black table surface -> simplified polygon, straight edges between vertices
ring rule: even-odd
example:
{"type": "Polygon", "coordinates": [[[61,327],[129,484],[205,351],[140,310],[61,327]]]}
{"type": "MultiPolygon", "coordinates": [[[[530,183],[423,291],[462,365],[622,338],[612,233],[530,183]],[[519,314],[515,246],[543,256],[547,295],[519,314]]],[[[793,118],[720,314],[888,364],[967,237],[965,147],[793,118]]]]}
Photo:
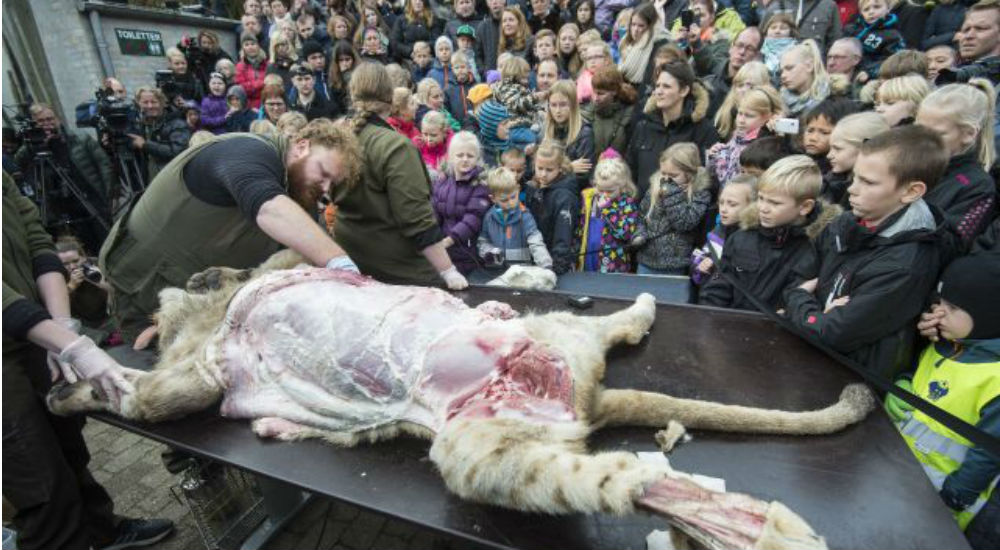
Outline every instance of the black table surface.
{"type": "MultiPolygon", "coordinates": [[[[568,272],[558,277],[554,292],[578,295],[585,295],[601,297],[633,299],[642,292],[647,292],[653,295],[659,303],[688,303],[690,292],[690,278],[685,276],[659,276],[611,273],[583,272],[568,272]]],[[[500,275],[500,271],[477,270],[469,274],[467,278],[473,284],[484,284],[500,275]]]]}
{"type": "MultiPolygon", "coordinates": [[[[621,517],[602,515],[549,516],[523,513],[466,502],[449,493],[427,457],[429,442],[404,438],[344,450],[318,441],[282,442],[258,439],[245,421],[223,420],[213,409],[176,421],[153,425],[136,423],[101,414],[97,417],[133,432],[312,491],[487,546],[501,548],[582,548],[645,549],[645,537],[652,529],[664,529],[664,519],[643,514],[621,517]]],[[[883,411],[877,410],[860,423],[834,435],[805,437],[740,435],[699,431],[672,452],[669,460],[676,469],[726,479],[728,491],[745,492],[765,500],[780,500],[802,516],[835,548],[969,548],[957,525],[883,411]]],[[[819,408],[834,402],[845,384],[857,381],[857,376],[756,314],[680,305],[659,305],[652,333],[637,346],[616,348],[609,356],[605,385],[614,388],[629,387],[734,404],[796,410],[819,408]]],[[[566,308],[566,296],[495,288],[476,288],[456,294],[472,305],[491,298],[506,301],[519,310],[549,311],[566,308]]],[[[613,428],[595,433],[589,442],[592,450],[657,451],[653,428],[613,428]]],[[[626,302],[599,298],[585,315],[606,314],[621,308],[626,302]]],[[[129,351],[118,358],[136,365],[150,359],[129,351]]]]}

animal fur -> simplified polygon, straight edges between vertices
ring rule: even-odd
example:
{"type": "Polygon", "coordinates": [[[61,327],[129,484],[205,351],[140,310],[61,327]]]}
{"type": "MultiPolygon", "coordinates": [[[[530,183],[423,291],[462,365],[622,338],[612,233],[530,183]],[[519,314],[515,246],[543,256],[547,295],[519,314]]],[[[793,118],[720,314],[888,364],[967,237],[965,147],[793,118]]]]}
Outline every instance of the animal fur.
{"type": "MultiPolygon", "coordinates": [[[[532,339],[559,353],[572,372],[574,421],[545,423],[506,418],[453,417],[437,432],[409,422],[395,422],[371,429],[343,433],[302,425],[283,418],[257,418],[251,425],[257,435],[288,440],[319,438],[341,446],[392,438],[403,431],[432,441],[430,456],[450,490],[465,499],[527,511],[552,513],[597,512],[628,514],[639,504],[669,514],[672,521],[710,547],[713,541],[701,528],[706,520],[692,517],[690,509],[671,509],[670,493],[653,489],[680,483],[667,468],[639,462],[632,452],[587,453],[585,441],[592,430],[603,426],[634,425],[661,428],[679,423],[690,428],[766,434],[824,434],[838,431],[864,418],[875,404],[869,391],[862,385],[847,386],[838,402],[818,411],[790,412],[726,405],[635,390],[602,388],[606,350],[619,343],[637,344],[654,322],[655,302],[648,293],[622,311],[603,317],[582,317],[563,312],[527,316],[519,320],[532,339]]],[[[96,410],[109,411],[134,420],[156,423],[210,407],[222,397],[228,385],[219,366],[219,329],[231,299],[246,281],[266,272],[296,266],[302,259],[288,251],[277,254],[253,271],[213,268],[190,279],[187,291],[174,288],[161,291],[161,308],[156,317],[160,334],[160,362],[151,373],[129,374],[136,391],[124,397],[120,410],[111,410],[108,402],[98,400],[85,382],[53,389],[47,401],[52,412],[63,415],[96,410]]],[[[753,503],[764,530],[747,535],[752,543],[766,540],[769,547],[823,547],[822,538],[816,537],[802,520],[776,503],[768,504],[737,494],[753,503]]],[[[500,319],[509,319],[510,309],[494,302],[489,313],[500,319]]],[[[715,547],[733,545],[716,541],[715,547]]]]}

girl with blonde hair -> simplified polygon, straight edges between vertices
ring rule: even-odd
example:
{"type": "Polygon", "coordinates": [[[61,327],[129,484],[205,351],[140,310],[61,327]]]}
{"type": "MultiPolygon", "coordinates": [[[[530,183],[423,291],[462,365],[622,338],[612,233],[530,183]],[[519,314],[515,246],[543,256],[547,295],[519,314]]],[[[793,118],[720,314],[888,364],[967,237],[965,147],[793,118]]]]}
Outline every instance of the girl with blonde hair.
{"type": "Polygon", "coordinates": [[[721,140],[726,140],[730,138],[734,129],[734,125],[740,101],[745,93],[754,87],[770,84],[771,80],[770,74],[766,66],[758,61],[750,61],[742,66],[733,79],[733,83],[724,100],[717,111],[714,122],[721,140]]]}
{"type": "Polygon", "coordinates": [[[579,210],[579,187],[568,158],[562,145],[552,140],[545,140],[538,146],[534,160],[534,175],[533,184],[525,187],[525,203],[535,219],[542,234],[546,247],[550,251],[553,261],[553,270],[559,275],[571,270],[576,263],[576,249],[573,244],[579,210]]]}
{"type": "Polygon", "coordinates": [[[918,107],[931,90],[927,81],[923,76],[913,75],[907,75],[886,80],[879,85],[875,100],[875,111],[882,115],[891,127],[912,123],[915,118],[918,107]]]}
{"type": "Polygon", "coordinates": [[[760,137],[768,134],[767,125],[783,115],[784,109],[779,93],[770,84],[752,88],[744,94],[739,104],[733,136],[728,142],[715,144],[708,150],[708,168],[715,182],[722,188],[733,177],[740,173],[740,154],[750,143],[760,137]]]}
{"type": "Polygon", "coordinates": [[[991,221],[996,209],[996,186],[988,172],[993,166],[995,158],[994,139],[994,107],[996,103],[996,93],[988,80],[976,78],[965,84],[950,84],[937,89],[926,97],[920,105],[915,122],[940,134],[950,158],[945,174],[939,182],[925,182],[929,189],[923,198],[927,203],[936,207],[944,213],[946,232],[943,245],[948,253],[962,254],[991,221]]]}
{"type": "Polygon", "coordinates": [[[641,201],[638,234],[635,244],[642,247],[638,254],[638,275],[687,275],[691,254],[694,249],[699,226],[711,202],[710,179],[708,172],[701,164],[699,149],[693,142],[682,142],[668,147],[659,157],[660,170],[651,177],[648,191],[641,201]]]}
{"type": "Polygon", "coordinates": [[[561,69],[575,77],[583,64],[579,54],[578,41],[580,31],[576,24],[572,23],[567,23],[560,27],[557,37],[557,59],[561,69]]]}
{"type": "Polygon", "coordinates": [[[833,204],[847,205],[847,188],[853,183],[853,169],[862,144],[867,139],[889,130],[890,126],[882,115],[872,112],[863,112],[846,116],[838,122],[830,135],[829,141],[830,147],[827,157],[830,162],[830,170],[824,178],[821,197],[833,204]]]}
{"type": "Polygon", "coordinates": [[[563,144],[566,149],[566,154],[571,160],[572,171],[581,180],[586,180],[593,166],[595,155],[593,133],[590,123],[585,123],[582,117],[576,95],[576,85],[571,80],[560,80],[555,83],[550,90],[546,113],[544,133],[542,137],[545,140],[555,140],[563,144]]]}
{"type": "Polygon", "coordinates": [[[830,93],[830,80],[819,49],[815,41],[807,40],[791,48],[782,55],[781,62],[781,95],[791,117],[797,117],[828,97],[830,93]]]}
{"type": "Polygon", "coordinates": [[[487,181],[487,175],[482,166],[481,151],[476,134],[464,131],[456,134],[447,148],[447,160],[433,187],[431,200],[439,226],[445,235],[444,243],[453,262],[460,272],[469,273],[478,266],[476,246],[484,217],[491,206],[487,181]]]}
{"type": "Polygon", "coordinates": [[[631,271],[632,261],[629,246],[636,234],[638,219],[638,206],[635,198],[637,190],[627,165],[618,155],[609,155],[598,162],[594,172],[594,186],[581,192],[583,203],[577,237],[580,244],[577,270],[606,273],[627,273],[631,271]]]}

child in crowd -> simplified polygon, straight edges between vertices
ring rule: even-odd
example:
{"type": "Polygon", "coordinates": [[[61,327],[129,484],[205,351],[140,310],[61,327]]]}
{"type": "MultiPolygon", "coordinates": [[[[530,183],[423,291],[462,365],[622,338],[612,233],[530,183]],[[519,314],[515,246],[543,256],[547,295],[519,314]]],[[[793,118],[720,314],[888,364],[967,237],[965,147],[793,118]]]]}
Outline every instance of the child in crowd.
{"type": "Polygon", "coordinates": [[[968,84],[950,84],[937,89],[925,98],[918,111],[916,122],[942,136],[946,150],[950,158],[946,172],[940,182],[929,182],[925,200],[944,213],[946,233],[942,243],[947,252],[946,258],[965,253],[973,241],[988,226],[996,211],[996,185],[988,173],[995,161],[994,138],[994,115],[995,93],[989,81],[979,78],[970,80],[968,84]]]}
{"type": "Polygon", "coordinates": [[[890,128],[884,117],[872,112],[865,112],[849,115],[838,122],[830,136],[828,158],[830,162],[830,170],[824,178],[821,194],[823,199],[833,204],[838,204],[845,208],[849,207],[847,190],[854,180],[853,169],[861,146],[864,140],[889,130],[890,128]]]}
{"type": "Polygon", "coordinates": [[[576,262],[576,250],[573,243],[579,206],[579,188],[569,160],[561,144],[554,141],[546,140],[539,145],[534,157],[534,185],[526,186],[526,203],[538,223],[546,245],[553,258],[553,269],[558,275],[570,271],[576,262]]]}
{"type": "MultiPolygon", "coordinates": [[[[501,156],[501,165],[509,170],[514,174],[515,178],[519,185],[525,184],[525,177],[527,173],[527,158],[523,151],[515,148],[510,148],[503,152],[501,156]]],[[[522,198],[523,201],[523,193],[522,198]]]]}
{"type": "Polygon", "coordinates": [[[640,207],[638,235],[634,244],[639,247],[637,273],[641,275],[687,275],[687,270],[699,226],[709,206],[711,199],[709,173],[701,166],[699,150],[694,143],[684,142],[669,146],[659,157],[659,172],[653,174],[649,183],[649,190],[641,201],[640,207]]]}
{"type": "MultiPolygon", "coordinates": [[[[920,356],[915,373],[909,373],[897,380],[896,385],[991,435],[1000,438],[1000,300],[996,291],[1000,275],[1000,254],[993,252],[958,258],[946,268],[937,287],[938,301],[921,323],[922,332],[932,340],[920,356]]],[[[951,509],[973,548],[991,548],[992,544],[980,544],[977,534],[991,531],[995,534],[996,525],[980,530],[973,522],[989,521],[986,514],[976,516],[991,498],[1000,469],[1000,461],[947,427],[893,395],[886,398],[886,409],[947,506],[951,509]]]]}
{"type": "Polygon", "coordinates": [[[442,89],[446,89],[450,84],[453,79],[452,70],[453,45],[450,38],[442,35],[437,38],[434,49],[435,53],[435,58],[430,69],[427,74],[427,77],[434,79],[442,89]]]}
{"type": "Polygon", "coordinates": [[[420,134],[415,122],[415,118],[418,106],[417,99],[408,88],[398,87],[393,90],[393,101],[387,121],[392,128],[412,141],[418,145],[417,139],[420,134]]]}
{"type": "Polygon", "coordinates": [[[740,172],[740,154],[750,143],[768,132],[767,127],[769,122],[781,116],[784,109],[779,92],[769,85],[764,85],[752,89],[746,92],[739,104],[733,136],[728,142],[715,144],[707,152],[709,170],[718,187],[724,188],[728,181],[740,172]]]}
{"type": "Polygon", "coordinates": [[[437,172],[441,169],[441,164],[448,156],[450,142],[452,138],[452,131],[444,115],[436,111],[429,111],[420,122],[421,132],[418,148],[422,158],[429,171],[437,172]]]}
{"type": "Polygon", "coordinates": [[[756,311],[756,307],[736,286],[746,290],[774,311],[781,307],[783,290],[810,278],[815,259],[812,241],[841,210],[830,206],[823,207],[818,201],[823,178],[815,163],[806,155],[793,155],[779,160],[759,177],[756,204],[744,210],[740,222],[741,230],[731,235],[726,241],[717,271],[702,288],[699,297],[699,304],[756,311]]]}
{"type": "Polygon", "coordinates": [[[417,86],[417,92],[416,97],[420,104],[416,114],[416,119],[419,124],[425,114],[429,112],[437,112],[444,116],[448,124],[452,131],[457,131],[461,129],[461,125],[451,114],[446,108],[444,91],[437,81],[429,77],[420,81],[417,86]]]}
{"type": "Polygon", "coordinates": [[[928,82],[923,76],[915,75],[907,75],[886,80],[879,85],[875,99],[875,111],[882,115],[891,127],[914,123],[918,106],[931,91],[928,82]]]}
{"type": "Polygon", "coordinates": [[[419,41],[414,43],[413,49],[411,54],[412,66],[412,82],[419,82],[428,77],[430,71],[433,67],[434,60],[430,46],[427,42],[419,41]]]}
{"type": "Polygon", "coordinates": [[[762,30],[765,38],[760,51],[774,85],[780,84],[780,61],[783,54],[798,42],[798,29],[793,14],[789,13],[776,13],[767,20],[762,30]]]}
{"type": "Polygon", "coordinates": [[[903,37],[898,28],[898,17],[890,11],[892,7],[888,0],[860,0],[858,4],[860,13],[855,16],[852,21],[845,26],[843,36],[851,36],[856,38],[862,43],[862,59],[858,67],[857,80],[862,83],[878,77],[881,64],[890,56],[906,47],[903,37]]]}
{"type": "Polygon", "coordinates": [[[742,212],[756,200],[756,193],[757,177],[749,174],[740,174],[731,179],[720,193],[718,201],[718,214],[714,228],[707,234],[706,243],[700,248],[695,250],[692,255],[691,268],[691,278],[693,283],[697,285],[703,284],[713,272],[714,267],[713,252],[715,258],[721,258],[723,253],[725,240],[733,233],[738,230],[742,212]]]}
{"type": "Polygon", "coordinates": [[[521,203],[519,196],[521,187],[514,173],[502,166],[488,172],[487,179],[490,200],[494,204],[486,214],[478,241],[478,251],[488,266],[503,266],[513,263],[531,264],[548,269],[552,269],[552,259],[546,247],[544,239],[531,213],[521,203]]]}
{"type": "Polygon", "coordinates": [[[231,59],[223,58],[217,61],[215,65],[215,72],[217,72],[223,76],[228,86],[233,86],[234,81],[236,66],[231,59]]]}
{"type": "Polygon", "coordinates": [[[467,61],[469,70],[471,73],[475,82],[480,82],[483,76],[477,64],[475,50],[476,37],[474,28],[470,25],[463,25],[458,28],[456,37],[457,43],[457,49],[456,54],[460,53],[464,55],[467,61]]]}
{"type": "Polygon", "coordinates": [[[535,67],[531,72],[529,78],[529,86],[532,90],[537,88],[537,74],[539,67],[543,62],[548,61],[556,62],[558,68],[557,39],[556,35],[552,30],[543,28],[536,33],[534,43],[534,51],[535,67]]]}
{"type": "Polygon", "coordinates": [[[483,151],[484,162],[487,166],[494,167],[499,164],[499,155],[510,147],[510,141],[505,137],[501,138],[498,133],[500,126],[509,116],[506,108],[492,97],[492,88],[486,84],[480,84],[473,87],[469,93],[469,98],[474,106],[474,117],[472,117],[478,132],[483,151]]]}
{"type": "Polygon", "coordinates": [[[529,65],[523,58],[511,55],[504,58],[499,64],[501,78],[500,82],[492,86],[493,97],[505,107],[509,116],[506,123],[509,139],[514,146],[523,149],[527,146],[536,142],[538,137],[536,132],[532,131],[531,127],[534,122],[538,108],[538,100],[528,87],[529,65]]]}
{"type": "Polygon", "coordinates": [[[827,98],[805,113],[803,118],[802,127],[802,144],[804,152],[816,162],[824,176],[830,171],[829,161],[827,157],[830,149],[830,136],[834,128],[841,119],[857,110],[855,102],[837,98],[827,98]]]}
{"type": "MultiPolygon", "coordinates": [[[[743,95],[752,88],[770,84],[771,78],[764,64],[757,61],[751,61],[742,66],[733,79],[733,84],[722,100],[714,119],[715,125],[721,140],[727,140],[733,136],[735,121],[743,95]]],[[[713,90],[712,102],[719,100],[717,91],[713,90]]]]}
{"type": "Polygon", "coordinates": [[[476,245],[484,217],[491,204],[485,175],[481,166],[480,146],[475,135],[469,132],[458,132],[451,141],[448,151],[448,160],[432,191],[432,203],[440,226],[445,236],[444,243],[455,266],[461,273],[466,274],[477,268],[476,245]]]}
{"type": "Polygon", "coordinates": [[[225,132],[248,132],[250,129],[250,125],[257,117],[257,113],[249,107],[246,94],[242,87],[238,85],[232,85],[227,92],[227,102],[228,110],[226,115],[225,132]]]}
{"type": "Polygon", "coordinates": [[[758,177],[772,165],[782,158],[790,154],[785,138],[781,136],[769,136],[757,139],[748,145],[740,155],[741,174],[746,174],[758,177]]]}
{"type": "Polygon", "coordinates": [[[202,98],[201,105],[201,122],[202,128],[217,135],[225,132],[226,119],[229,108],[227,105],[226,94],[227,91],[225,78],[217,72],[213,72],[210,76],[209,81],[209,93],[202,98]]]}
{"type": "Polygon", "coordinates": [[[958,62],[958,53],[952,45],[948,44],[942,44],[926,50],[925,55],[927,66],[927,78],[929,82],[935,82],[941,70],[950,69],[956,66],[958,62]]]}
{"type": "Polygon", "coordinates": [[[582,191],[582,208],[578,233],[580,246],[577,269],[581,271],[608,273],[629,273],[632,268],[632,260],[629,248],[637,232],[638,208],[635,198],[637,191],[628,167],[618,154],[601,159],[595,168],[593,186],[582,191]]]}
{"type": "Polygon", "coordinates": [[[477,84],[475,76],[469,67],[469,59],[463,52],[456,52],[451,59],[452,75],[450,84],[445,89],[445,104],[454,119],[463,124],[473,111],[471,103],[467,98],[470,90],[477,84]]]}
{"type": "Polygon", "coordinates": [[[940,255],[934,234],[940,230],[933,214],[923,198],[927,188],[941,179],[948,162],[948,154],[940,135],[917,124],[892,129],[869,138],[863,143],[854,168],[854,183],[848,188],[851,208],[831,222],[816,240],[818,276],[785,291],[784,300],[788,319],[803,332],[813,335],[825,344],[865,366],[874,377],[893,379],[901,370],[910,368],[913,328],[940,269],[940,255]]]}
{"type": "Polygon", "coordinates": [[[291,111],[283,114],[279,117],[276,126],[278,133],[290,139],[296,135],[299,131],[307,125],[308,121],[305,115],[296,111],[291,111]]]}

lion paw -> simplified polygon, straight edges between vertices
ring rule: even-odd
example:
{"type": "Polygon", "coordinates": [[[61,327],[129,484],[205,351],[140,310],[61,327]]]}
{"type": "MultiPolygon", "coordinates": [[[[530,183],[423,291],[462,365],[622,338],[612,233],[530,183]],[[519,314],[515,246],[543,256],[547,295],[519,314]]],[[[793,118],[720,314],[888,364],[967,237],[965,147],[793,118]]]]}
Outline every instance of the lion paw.
{"type": "Polygon", "coordinates": [[[241,270],[223,267],[211,267],[190,277],[186,285],[186,289],[189,293],[196,294],[203,294],[220,289],[227,284],[233,282],[244,282],[249,279],[252,270],[246,269],[241,270]]]}

